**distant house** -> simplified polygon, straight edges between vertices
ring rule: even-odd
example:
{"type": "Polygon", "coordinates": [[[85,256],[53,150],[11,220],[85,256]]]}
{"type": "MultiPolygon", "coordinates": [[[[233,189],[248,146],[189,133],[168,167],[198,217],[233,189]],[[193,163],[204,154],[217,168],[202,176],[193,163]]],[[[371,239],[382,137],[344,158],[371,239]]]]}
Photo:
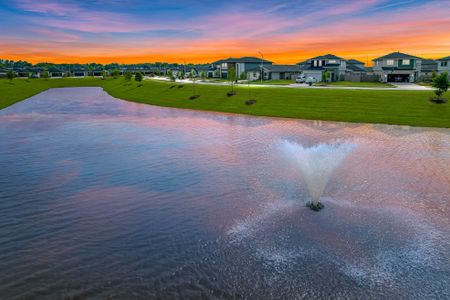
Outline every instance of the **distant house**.
{"type": "Polygon", "coordinates": [[[216,73],[218,73],[220,78],[228,78],[228,72],[231,68],[235,68],[236,76],[237,78],[241,77],[241,74],[246,74],[248,70],[253,70],[257,67],[260,67],[266,65],[272,65],[273,62],[259,58],[255,57],[243,57],[239,58],[230,58],[217,61],[212,63],[212,66],[216,73]]]}
{"type": "Polygon", "coordinates": [[[59,78],[64,77],[64,71],[56,67],[51,67],[48,69],[48,73],[49,77],[54,78],[59,78]]]}
{"type": "Polygon", "coordinates": [[[424,59],[422,59],[421,64],[421,66],[418,80],[423,81],[430,81],[432,78],[433,73],[437,73],[438,69],[438,62],[434,60],[424,59]]]}
{"type": "MultiPolygon", "coordinates": [[[[263,80],[291,80],[295,79],[295,77],[301,73],[300,66],[298,65],[282,65],[273,64],[269,65],[262,66],[263,72],[263,80]]],[[[261,79],[261,65],[252,69],[246,70],[246,78],[252,81],[261,79]]]]}
{"type": "Polygon", "coordinates": [[[303,74],[308,78],[313,78],[318,81],[321,81],[322,75],[326,70],[330,74],[329,81],[335,81],[339,80],[343,76],[345,76],[346,69],[347,65],[346,60],[340,57],[336,56],[332,54],[327,54],[325,55],[319,56],[311,58],[303,62],[298,63],[303,74]]]}
{"type": "Polygon", "coordinates": [[[384,56],[374,59],[374,64],[373,69],[375,74],[380,75],[382,82],[415,82],[419,78],[421,70],[422,64],[422,58],[399,52],[394,52],[384,56]]]}
{"type": "Polygon", "coordinates": [[[6,77],[8,70],[3,68],[0,68],[0,78],[6,78],[6,77]]]}
{"type": "Polygon", "coordinates": [[[447,72],[449,75],[450,78],[450,56],[446,56],[448,57],[442,57],[444,58],[437,59],[438,65],[438,73],[442,73],[447,72]]]}
{"type": "Polygon", "coordinates": [[[76,65],[71,68],[71,73],[72,77],[82,78],[88,76],[88,72],[86,68],[84,66],[78,65],[76,65]]]}

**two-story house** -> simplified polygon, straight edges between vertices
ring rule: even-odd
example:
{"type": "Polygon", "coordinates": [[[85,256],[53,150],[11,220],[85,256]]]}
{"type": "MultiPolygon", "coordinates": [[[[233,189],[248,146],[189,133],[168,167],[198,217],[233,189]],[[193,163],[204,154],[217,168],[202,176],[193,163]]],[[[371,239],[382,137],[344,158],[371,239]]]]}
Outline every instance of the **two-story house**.
{"type": "Polygon", "coordinates": [[[216,73],[218,73],[220,78],[228,78],[228,70],[234,68],[236,73],[236,78],[240,78],[240,77],[245,75],[248,70],[252,70],[256,68],[256,67],[260,67],[266,65],[272,65],[273,62],[260,58],[254,57],[243,57],[239,58],[230,58],[217,61],[212,63],[213,67],[217,70],[216,73]]]}
{"type": "Polygon", "coordinates": [[[398,52],[394,52],[387,55],[374,59],[373,73],[380,76],[380,81],[385,82],[412,82],[416,81],[419,77],[421,68],[422,58],[411,55],[398,52]]]}
{"type": "Polygon", "coordinates": [[[450,56],[446,56],[448,57],[442,57],[444,58],[437,59],[438,64],[437,69],[438,67],[438,73],[441,73],[439,74],[446,72],[449,74],[449,78],[450,76],[450,56]]]}
{"type": "Polygon", "coordinates": [[[340,78],[345,75],[346,67],[347,67],[346,60],[340,57],[330,54],[319,56],[311,58],[303,62],[298,63],[303,74],[308,78],[313,78],[318,81],[322,81],[322,75],[326,70],[329,74],[329,81],[336,81],[340,78]]]}

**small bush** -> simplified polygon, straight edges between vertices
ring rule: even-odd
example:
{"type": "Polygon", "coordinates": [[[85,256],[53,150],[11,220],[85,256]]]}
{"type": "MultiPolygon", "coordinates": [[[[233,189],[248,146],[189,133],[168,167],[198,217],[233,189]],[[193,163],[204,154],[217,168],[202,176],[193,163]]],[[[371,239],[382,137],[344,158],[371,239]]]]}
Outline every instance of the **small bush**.
{"type": "Polygon", "coordinates": [[[235,91],[231,91],[227,93],[228,98],[229,97],[233,96],[237,94],[235,91]]]}
{"type": "Polygon", "coordinates": [[[183,85],[179,85],[178,88],[183,88],[185,86],[183,85]]]}
{"type": "Polygon", "coordinates": [[[246,103],[244,104],[248,105],[252,105],[256,103],[257,101],[254,99],[250,99],[244,102],[246,103]]]}
{"type": "Polygon", "coordinates": [[[200,95],[193,95],[188,98],[191,100],[192,100],[196,99],[200,97],[200,95]]]}

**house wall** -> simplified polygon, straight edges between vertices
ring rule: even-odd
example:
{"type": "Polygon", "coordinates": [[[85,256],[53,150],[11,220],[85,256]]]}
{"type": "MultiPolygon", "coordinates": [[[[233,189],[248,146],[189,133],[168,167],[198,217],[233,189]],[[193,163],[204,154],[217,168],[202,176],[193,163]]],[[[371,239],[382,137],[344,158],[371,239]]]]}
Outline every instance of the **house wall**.
{"type": "Polygon", "coordinates": [[[446,72],[450,74],[450,60],[446,60],[448,61],[438,61],[438,73],[442,73],[446,72]]]}

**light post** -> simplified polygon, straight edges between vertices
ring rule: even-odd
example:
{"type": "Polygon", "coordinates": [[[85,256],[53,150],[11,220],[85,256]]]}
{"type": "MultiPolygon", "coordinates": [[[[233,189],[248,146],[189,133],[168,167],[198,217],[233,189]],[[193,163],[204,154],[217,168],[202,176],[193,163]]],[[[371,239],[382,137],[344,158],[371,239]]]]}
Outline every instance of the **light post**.
{"type": "Polygon", "coordinates": [[[264,57],[263,55],[259,50],[258,52],[261,56],[261,84],[263,81],[263,75],[264,77],[263,68],[264,57]]]}
{"type": "Polygon", "coordinates": [[[183,64],[184,68],[184,76],[186,76],[186,61],[187,60],[183,59],[184,65],[183,64]]]}

